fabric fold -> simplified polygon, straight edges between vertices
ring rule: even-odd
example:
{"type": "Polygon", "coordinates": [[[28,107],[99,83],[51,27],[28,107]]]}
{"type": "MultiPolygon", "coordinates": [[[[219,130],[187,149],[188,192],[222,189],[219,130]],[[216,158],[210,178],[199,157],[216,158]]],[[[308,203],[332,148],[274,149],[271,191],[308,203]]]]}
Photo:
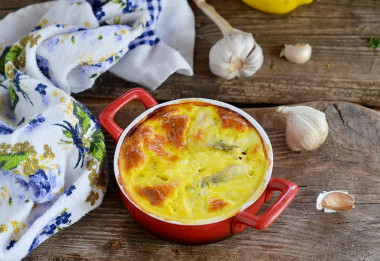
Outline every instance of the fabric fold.
{"type": "MultiPolygon", "coordinates": [[[[146,27],[142,35],[128,45],[128,55],[118,57],[124,66],[109,70],[118,76],[128,81],[134,82],[151,89],[157,89],[173,72],[189,76],[193,76],[193,55],[195,35],[194,15],[186,0],[137,0],[131,1],[115,0],[111,1],[91,0],[87,1],[77,0],[60,0],[29,6],[21,9],[14,13],[10,14],[0,22],[0,28],[5,29],[0,32],[0,53],[34,29],[38,29],[57,24],[73,25],[87,29],[107,25],[127,25],[131,26],[142,17],[146,17],[146,27]],[[142,62],[140,57],[146,57],[147,49],[152,49],[152,53],[161,53],[164,60],[167,56],[172,62],[168,68],[160,68],[151,71],[150,80],[135,76],[144,72],[146,66],[154,67],[157,60],[146,58],[142,62]]],[[[76,78],[78,74],[73,72],[73,83],[83,84],[91,87],[94,79],[84,81],[76,78]]],[[[52,56],[51,60],[46,59],[39,62],[44,65],[51,64],[61,57],[52,56]]],[[[75,93],[81,91],[76,87],[72,88],[75,93]]]]}
{"type": "Polygon", "coordinates": [[[139,83],[150,88],[156,88],[174,72],[192,76],[192,53],[194,37],[194,18],[186,0],[136,0],[132,1],[120,0],[105,1],[101,0],[60,0],[29,6],[7,16],[0,23],[0,142],[0,260],[19,260],[51,236],[74,223],[102,202],[107,184],[104,136],[94,116],[80,103],[69,95],[90,88],[101,74],[110,69],[114,69],[116,74],[125,79],[139,83]],[[175,21],[182,17],[187,21],[175,21]],[[174,10],[183,14],[173,14],[174,10]]]}

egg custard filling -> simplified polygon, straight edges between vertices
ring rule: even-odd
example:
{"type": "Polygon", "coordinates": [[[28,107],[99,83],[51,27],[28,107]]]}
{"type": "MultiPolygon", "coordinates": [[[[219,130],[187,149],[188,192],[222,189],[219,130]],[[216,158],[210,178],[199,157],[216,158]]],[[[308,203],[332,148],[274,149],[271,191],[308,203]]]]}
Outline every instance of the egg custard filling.
{"type": "Polygon", "coordinates": [[[197,102],[186,102],[158,108],[133,128],[127,135],[122,145],[118,159],[120,173],[118,178],[121,185],[131,201],[145,212],[165,220],[179,222],[185,224],[199,224],[230,217],[238,212],[246,203],[259,197],[265,188],[265,175],[270,165],[270,161],[267,156],[265,146],[256,129],[244,118],[235,112],[212,104],[197,102]]]}

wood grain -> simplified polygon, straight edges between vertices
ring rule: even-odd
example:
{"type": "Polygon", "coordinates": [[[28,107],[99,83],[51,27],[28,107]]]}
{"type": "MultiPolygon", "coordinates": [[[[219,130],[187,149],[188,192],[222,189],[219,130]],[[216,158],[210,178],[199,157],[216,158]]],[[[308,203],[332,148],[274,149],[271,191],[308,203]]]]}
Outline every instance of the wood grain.
{"type": "MultiPolygon", "coordinates": [[[[299,193],[289,207],[269,229],[262,231],[257,231],[248,228],[244,232],[226,240],[214,244],[198,246],[189,246],[179,245],[149,237],[130,217],[121,200],[113,173],[113,154],[115,147],[110,136],[106,135],[109,165],[110,180],[107,193],[101,206],[84,217],[80,221],[50,238],[31,253],[25,260],[194,260],[336,260],[380,260],[380,254],[380,183],[380,113],[354,104],[339,102],[315,102],[307,104],[325,112],[330,126],[329,134],[326,143],[316,151],[305,153],[290,152],[285,143],[285,125],[273,108],[244,109],[262,125],[267,132],[272,143],[274,154],[274,167],[273,176],[288,179],[299,185],[299,193]],[[324,213],[315,209],[317,195],[324,190],[348,190],[355,198],[356,206],[354,210],[344,213],[324,213]]],[[[139,103],[133,103],[124,108],[117,116],[116,120],[121,127],[125,127],[145,109],[139,103]]],[[[107,105],[99,103],[86,103],[87,107],[97,115],[107,105]]]]}
{"type": "MultiPolygon", "coordinates": [[[[380,37],[380,15],[379,0],[369,0],[355,1],[345,0],[337,1],[333,0],[315,1],[309,5],[303,6],[286,15],[278,15],[264,14],[249,7],[239,0],[208,0],[234,27],[254,34],[256,41],[263,47],[265,60],[262,68],[254,77],[236,79],[229,81],[218,78],[211,73],[208,66],[208,53],[213,44],[222,37],[216,26],[189,1],[194,11],[196,20],[196,34],[194,56],[194,77],[173,75],[152,94],[159,100],[170,100],[175,98],[196,97],[212,98],[234,103],[255,104],[288,104],[319,100],[335,100],[352,102],[370,106],[380,106],[380,64],[375,65],[373,71],[369,72],[371,65],[375,58],[374,50],[370,49],[368,43],[369,37],[380,37]],[[314,47],[311,61],[302,65],[291,64],[278,56],[284,43],[308,42],[314,47]]],[[[75,96],[79,98],[115,98],[138,84],[127,82],[108,73],[104,74],[97,81],[93,88],[75,96]]],[[[0,1],[0,18],[22,6],[43,1],[37,0],[25,0],[21,1],[0,1]]]]}
{"type": "MultiPolygon", "coordinates": [[[[345,101],[380,107],[380,64],[375,65],[371,73],[370,68],[375,58],[374,51],[367,46],[369,37],[380,37],[380,0],[342,1],[327,0],[319,1],[299,8],[287,15],[272,15],[259,12],[245,5],[239,0],[208,0],[233,26],[254,34],[256,40],[263,48],[265,60],[262,68],[253,78],[242,78],[226,81],[211,74],[208,65],[208,53],[213,44],[222,37],[215,25],[189,1],[196,18],[196,34],[194,56],[194,77],[172,75],[158,90],[150,92],[160,101],[189,97],[202,97],[216,99],[236,104],[257,119],[267,131],[272,143],[275,157],[273,176],[288,179],[298,184],[300,188],[299,193],[290,206],[269,229],[262,231],[247,229],[242,233],[231,238],[211,245],[195,246],[183,246],[151,238],[131,219],[121,200],[113,174],[112,159],[115,146],[110,136],[106,134],[110,179],[107,193],[101,206],[88,214],[75,224],[50,238],[31,253],[25,260],[227,260],[364,260],[369,261],[380,260],[380,112],[349,103],[339,102],[313,102],[308,104],[326,112],[330,128],[326,143],[316,151],[307,153],[295,153],[288,150],[285,143],[285,126],[278,115],[274,114],[274,108],[250,108],[256,106],[299,103],[318,100],[345,101]],[[315,209],[316,196],[323,190],[346,190],[355,196],[356,207],[352,212],[326,214],[315,209]],[[279,57],[283,43],[309,42],[313,47],[312,60],[303,65],[294,65],[279,57]]],[[[93,88],[75,96],[97,115],[112,100],[136,85],[116,77],[108,72],[97,80],[93,88]]],[[[41,0],[19,0],[15,1],[0,1],[0,20],[7,14],[27,5],[45,1],[41,0]]],[[[134,103],[117,115],[117,122],[123,127],[144,110],[141,105],[134,103]]]]}

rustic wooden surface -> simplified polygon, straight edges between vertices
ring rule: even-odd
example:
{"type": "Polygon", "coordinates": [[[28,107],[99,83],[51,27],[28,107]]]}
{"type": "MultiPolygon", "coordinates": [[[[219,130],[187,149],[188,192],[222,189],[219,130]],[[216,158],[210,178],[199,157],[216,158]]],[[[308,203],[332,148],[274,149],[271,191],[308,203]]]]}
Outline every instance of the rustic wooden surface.
{"type": "MultiPolygon", "coordinates": [[[[299,192],[293,202],[273,225],[268,230],[258,231],[248,228],[242,233],[221,242],[200,246],[184,246],[149,237],[129,216],[121,200],[113,173],[113,154],[115,147],[110,136],[106,135],[109,163],[110,182],[106,196],[101,206],[84,217],[80,221],[50,238],[32,252],[26,260],[93,260],[97,259],[108,260],[178,260],[194,259],[199,260],[340,260],[362,260],[371,261],[380,260],[380,134],[380,112],[349,103],[333,102],[315,102],[308,104],[326,113],[330,129],[327,140],[324,145],[315,151],[306,153],[297,153],[289,151],[285,142],[285,126],[272,108],[244,109],[262,125],[267,132],[272,143],[274,154],[274,167],[273,176],[291,180],[299,185],[299,192]],[[315,208],[317,195],[324,190],[346,190],[355,196],[356,206],[354,210],[346,213],[323,213],[315,208]]],[[[121,127],[126,127],[128,123],[144,110],[141,105],[131,104],[117,115],[117,121],[121,127]]],[[[107,104],[88,104],[88,108],[97,115],[107,104]]]]}
{"type": "MultiPolygon", "coordinates": [[[[380,61],[370,73],[371,65],[375,58],[374,51],[369,48],[368,37],[380,37],[380,0],[363,0],[359,1],[343,0],[338,1],[332,0],[315,1],[309,5],[303,6],[286,15],[272,15],[259,12],[247,6],[239,0],[208,0],[232,25],[240,29],[254,34],[256,40],[263,48],[265,60],[262,68],[254,77],[237,79],[226,81],[213,75],[208,67],[208,53],[213,44],[221,38],[221,33],[213,23],[190,1],[196,17],[196,39],[194,57],[194,78],[180,75],[173,75],[158,89],[151,93],[159,100],[169,100],[174,98],[195,97],[212,98],[234,103],[257,104],[288,104],[319,100],[333,100],[348,101],[370,106],[380,106],[380,61]],[[313,47],[313,54],[310,62],[302,65],[291,64],[278,56],[284,43],[309,42],[313,47]]],[[[138,84],[130,83],[107,73],[98,79],[95,87],[77,96],[81,98],[115,98],[138,84]]],[[[9,1],[1,0],[0,5],[0,18],[12,11],[32,3],[43,2],[43,0],[29,0],[9,1]]]]}
{"type": "MultiPolygon", "coordinates": [[[[101,206],[84,217],[77,223],[50,238],[31,253],[25,260],[165,260],[169,259],[224,260],[380,260],[380,113],[357,105],[339,102],[312,102],[311,105],[326,112],[330,127],[329,135],[325,144],[316,151],[307,153],[295,153],[288,150],[285,143],[285,127],[272,108],[251,108],[321,100],[348,101],[372,107],[380,107],[380,62],[370,71],[371,65],[375,58],[374,51],[367,46],[369,37],[380,37],[380,0],[349,1],[316,0],[310,5],[301,7],[289,14],[279,16],[261,13],[250,8],[238,0],[208,0],[235,27],[254,34],[256,41],[263,47],[265,60],[262,68],[253,78],[242,78],[226,81],[211,74],[208,65],[208,53],[211,46],[222,37],[216,26],[191,3],[196,19],[196,40],[194,56],[194,77],[172,75],[157,91],[151,91],[152,95],[160,101],[189,97],[203,97],[221,100],[242,107],[259,121],[268,133],[273,145],[275,161],[273,176],[292,180],[300,186],[299,193],[290,206],[270,228],[264,231],[246,230],[242,233],[224,241],[205,246],[185,246],[147,237],[145,233],[129,216],[121,201],[113,174],[112,159],[115,146],[107,134],[110,181],[105,199],[101,206]],[[316,196],[323,190],[348,190],[356,199],[356,207],[352,212],[326,214],[315,209],[316,196]],[[311,61],[303,65],[294,65],[279,57],[283,43],[309,42],[314,48],[311,61]]],[[[75,96],[97,115],[109,102],[136,85],[117,78],[108,72],[97,80],[93,88],[75,96]]],[[[10,12],[33,3],[43,2],[43,0],[26,0],[10,1],[0,0],[0,19],[10,12]]],[[[116,117],[123,128],[144,109],[134,102],[116,117]]]]}

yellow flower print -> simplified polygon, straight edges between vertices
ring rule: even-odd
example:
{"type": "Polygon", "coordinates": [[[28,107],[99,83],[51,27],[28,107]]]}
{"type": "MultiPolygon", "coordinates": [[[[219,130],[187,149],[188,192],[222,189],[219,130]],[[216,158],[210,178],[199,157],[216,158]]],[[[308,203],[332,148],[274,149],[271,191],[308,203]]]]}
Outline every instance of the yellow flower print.
{"type": "Polygon", "coordinates": [[[3,203],[8,204],[9,204],[11,197],[10,193],[7,188],[7,186],[3,186],[0,191],[0,206],[2,206],[5,204],[3,203]]]}
{"type": "Polygon", "coordinates": [[[84,53],[80,56],[79,61],[76,62],[79,64],[86,65],[90,65],[94,63],[93,56],[93,54],[88,54],[84,53]]]}
{"type": "MultiPolygon", "coordinates": [[[[62,105],[59,108],[59,110],[63,111],[66,115],[67,114],[70,119],[71,124],[72,123],[74,123],[78,122],[78,120],[73,114],[73,103],[71,99],[67,99],[66,97],[62,95],[63,96],[58,96],[59,93],[56,94],[58,95],[56,95],[62,105]]],[[[54,92],[53,95],[54,97],[54,92]]]]}
{"type": "Polygon", "coordinates": [[[13,233],[11,237],[14,241],[18,241],[21,237],[22,231],[26,228],[26,224],[22,222],[19,222],[15,220],[10,222],[13,228],[13,233]]]}
{"type": "Polygon", "coordinates": [[[22,46],[20,55],[19,57],[14,63],[17,68],[23,68],[25,67],[26,57],[26,53],[24,48],[22,46]]]}
{"type": "Polygon", "coordinates": [[[94,192],[93,189],[88,197],[87,196],[86,202],[92,203],[91,204],[92,207],[99,198],[99,194],[98,192],[94,192]]]}
{"type": "Polygon", "coordinates": [[[1,225],[0,226],[0,233],[7,232],[8,231],[8,227],[4,224],[3,224],[1,225]]]}
{"type": "Polygon", "coordinates": [[[30,39],[29,47],[32,48],[36,45],[37,45],[38,41],[41,37],[41,35],[37,34],[37,35],[33,37],[33,35],[30,39]]]}
{"type": "Polygon", "coordinates": [[[73,111],[73,106],[72,102],[70,102],[67,107],[64,111],[66,114],[71,115],[73,111]]]}
{"type": "Polygon", "coordinates": [[[100,190],[104,190],[105,189],[107,185],[106,174],[104,168],[101,168],[99,169],[100,173],[97,173],[98,164],[100,164],[93,158],[89,160],[86,165],[86,169],[91,172],[88,177],[88,178],[90,182],[90,187],[95,187],[100,190]]]}
{"type": "Polygon", "coordinates": [[[41,37],[41,35],[32,33],[28,35],[27,35],[19,41],[20,47],[19,47],[21,51],[20,55],[16,61],[13,63],[19,68],[25,68],[26,54],[25,48],[26,49],[28,42],[29,44],[29,48],[33,48],[34,46],[38,44],[38,41],[41,37]]]}
{"type": "Polygon", "coordinates": [[[15,220],[11,222],[12,228],[13,226],[14,233],[18,234],[20,230],[19,227],[19,222],[15,220]]]}
{"type": "Polygon", "coordinates": [[[52,150],[50,146],[46,144],[44,146],[44,153],[43,155],[45,159],[54,159],[55,157],[55,155],[52,150]]]}
{"type": "Polygon", "coordinates": [[[8,79],[13,80],[14,78],[14,68],[15,68],[13,64],[11,63],[9,63],[5,65],[5,72],[6,76],[8,79]]]}
{"type": "Polygon", "coordinates": [[[69,34],[64,34],[62,37],[61,41],[59,42],[64,43],[64,41],[68,38],[69,34]]]}
{"type": "Polygon", "coordinates": [[[7,156],[16,154],[22,152],[25,157],[20,160],[17,165],[11,165],[7,167],[12,167],[12,171],[17,174],[22,175],[28,176],[35,173],[38,169],[49,170],[53,170],[58,168],[58,164],[51,160],[55,158],[55,156],[50,146],[46,144],[44,146],[44,153],[40,155],[36,153],[34,146],[31,146],[29,142],[27,141],[21,143],[17,143],[13,145],[5,143],[0,143],[0,156],[7,156]]]}
{"type": "Polygon", "coordinates": [[[97,183],[97,174],[95,170],[93,171],[89,174],[88,178],[90,182],[90,187],[94,187],[97,183]]]}
{"type": "Polygon", "coordinates": [[[21,39],[20,38],[19,44],[23,47],[25,47],[30,40],[30,34],[25,36],[21,39]]]}
{"type": "Polygon", "coordinates": [[[96,173],[96,170],[94,170],[89,174],[88,178],[90,181],[90,185],[91,187],[95,187],[100,190],[104,190],[105,189],[107,184],[106,180],[106,176],[104,171],[100,171],[100,174],[96,173]]]}
{"type": "Polygon", "coordinates": [[[90,171],[94,170],[94,168],[95,170],[98,164],[96,160],[92,158],[88,161],[87,161],[86,165],[86,169],[90,171]]]}
{"type": "Polygon", "coordinates": [[[32,147],[28,141],[26,141],[22,143],[15,143],[11,149],[11,152],[30,152],[35,154],[36,152],[33,145],[32,147]]]}
{"type": "Polygon", "coordinates": [[[8,154],[9,149],[11,149],[12,145],[10,144],[5,143],[1,143],[0,146],[0,156],[6,154],[8,154]]]}
{"type": "Polygon", "coordinates": [[[42,18],[44,19],[39,23],[38,22],[37,26],[44,27],[45,27],[50,24],[46,18],[42,18]]]}
{"type": "Polygon", "coordinates": [[[35,155],[31,157],[30,157],[27,159],[22,163],[23,175],[28,176],[33,174],[40,168],[38,162],[39,164],[38,159],[36,159],[35,155]]]}
{"type": "Polygon", "coordinates": [[[30,155],[29,158],[24,161],[21,165],[22,169],[21,173],[26,176],[32,175],[33,174],[40,169],[47,171],[50,170],[54,170],[58,169],[58,164],[51,160],[55,158],[55,154],[54,153],[49,145],[45,144],[44,147],[44,153],[40,155],[37,155],[37,153],[30,155]]]}
{"type": "Polygon", "coordinates": [[[105,61],[107,59],[116,55],[116,53],[110,53],[112,54],[108,54],[104,57],[102,57],[96,62],[99,63],[105,61]]]}

